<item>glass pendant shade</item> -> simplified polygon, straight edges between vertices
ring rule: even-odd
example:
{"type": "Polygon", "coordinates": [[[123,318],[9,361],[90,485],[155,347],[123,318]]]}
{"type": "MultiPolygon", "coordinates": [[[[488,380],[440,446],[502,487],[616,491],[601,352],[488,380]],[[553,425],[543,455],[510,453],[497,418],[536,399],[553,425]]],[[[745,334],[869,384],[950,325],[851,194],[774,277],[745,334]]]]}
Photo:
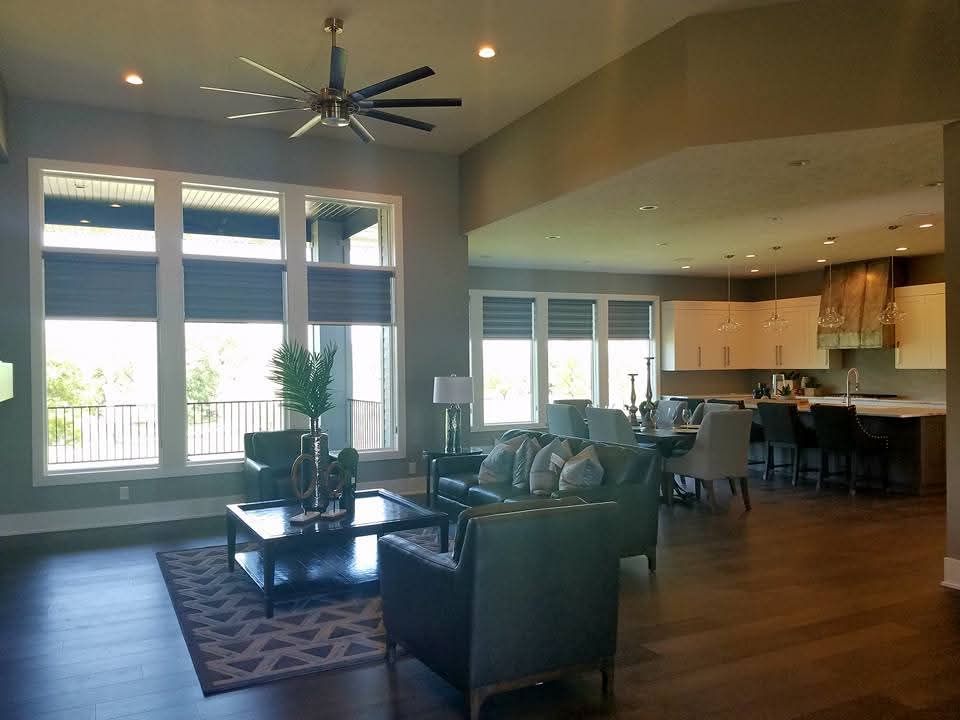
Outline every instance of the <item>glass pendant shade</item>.
{"type": "Polygon", "coordinates": [[[817,321],[819,326],[828,329],[836,329],[842,326],[845,321],[845,317],[832,302],[832,262],[829,267],[828,292],[827,309],[819,316],[817,321]]]}
{"type": "Polygon", "coordinates": [[[893,271],[893,258],[891,255],[890,262],[890,292],[888,301],[879,315],[879,320],[882,325],[895,325],[903,319],[906,315],[899,308],[895,300],[895,295],[893,271]]]}
{"type": "MultiPolygon", "coordinates": [[[[773,270],[774,272],[774,311],[762,324],[762,328],[765,330],[781,333],[785,331],[789,325],[789,319],[785,318],[779,313],[778,302],[778,277],[776,260],[774,259],[773,270]]],[[[771,248],[774,252],[774,258],[776,257],[776,252],[780,250],[782,246],[775,246],[771,248]]]]}
{"type": "Polygon", "coordinates": [[[727,300],[728,308],[726,319],[721,322],[717,327],[717,331],[721,333],[733,333],[738,331],[742,328],[742,323],[734,319],[732,315],[731,290],[731,279],[730,260],[735,256],[726,254],[725,258],[727,261],[727,286],[728,296],[727,300]]]}

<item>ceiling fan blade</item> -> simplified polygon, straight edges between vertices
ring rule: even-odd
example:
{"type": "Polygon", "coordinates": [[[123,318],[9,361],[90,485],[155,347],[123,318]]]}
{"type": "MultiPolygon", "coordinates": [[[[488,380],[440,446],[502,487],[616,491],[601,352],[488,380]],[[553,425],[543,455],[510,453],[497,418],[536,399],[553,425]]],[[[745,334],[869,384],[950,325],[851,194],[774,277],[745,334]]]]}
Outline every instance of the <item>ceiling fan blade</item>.
{"type": "Polygon", "coordinates": [[[225,116],[229,119],[236,119],[259,116],[294,111],[310,110],[310,108],[306,106],[300,106],[302,107],[283,108],[274,110],[248,113],[231,115],[225,116]]]}
{"type": "Polygon", "coordinates": [[[329,86],[334,89],[344,90],[346,67],[346,49],[337,46],[331,48],[330,77],[329,86]]]}
{"type": "Polygon", "coordinates": [[[360,121],[355,115],[350,115],[350,128],[366,143],[374,142],[375,138],[360,121]]]}
{"type": "Polygon", "coordinates": [[[360,100],[357,104],[362,108],[401,108],[424,107],[458,107],[462,106],[462,99],[458,98],[427,98],[405,99],[382,99],[360,100]]]}
{"type": "Polygon", "coordinates": [[[249,58],[242,56],[238,56],[239,60],[295,87],[308,94],[318,94],[316,91],[273,70],[249,58]]]}
{"type": "Polygon", "coordinates": [[[302,98],[290,96],[270,94],[266,93],[217,87],[207,86],[200,86],[200,89],[222,92],[254,96],[288,100],[293,101],[302,101],[302,98]]]}
{"type": "Polygon", "coordinates": [[[419,80],[429,77],[435,74],[434,70],[426,65],[422,67],[366,87],[356,91],[350,94],[351,99],[357,100],[371,97],[419,80]]]}
{"type": "Polygon", "coordinates": [[[359,111],[362,115],[380,120],[402,125],[429,132],[436,126],[433,124],[394,114],[373,109],[359,111]]]}
{"type": "Polygon", "coordinates": [[[322,115],[317,114],[298,129],[294,133],[289,136],[289,139],[293,139],[299,137],[307,132],[316,125],[320,123],[322,119],[322,115]]]}

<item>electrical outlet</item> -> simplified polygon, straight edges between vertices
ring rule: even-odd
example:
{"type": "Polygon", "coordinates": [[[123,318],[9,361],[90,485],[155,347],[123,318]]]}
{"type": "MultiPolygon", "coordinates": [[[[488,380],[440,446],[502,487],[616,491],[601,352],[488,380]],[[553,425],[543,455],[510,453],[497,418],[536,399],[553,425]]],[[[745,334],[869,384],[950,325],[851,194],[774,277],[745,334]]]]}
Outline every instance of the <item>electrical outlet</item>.
{"type": "Polygon", "coordinates": [[[408,474],[412,476],[417,473],[417,461],[409,461],[408,464],[408,474]]]}
{"type": "Polygon", "coordinates": [[[119,499],[123,501],[127,501],[130,499],[129,488],[128,486],[121,486],[117,489],[119,489],[119,499]]]}

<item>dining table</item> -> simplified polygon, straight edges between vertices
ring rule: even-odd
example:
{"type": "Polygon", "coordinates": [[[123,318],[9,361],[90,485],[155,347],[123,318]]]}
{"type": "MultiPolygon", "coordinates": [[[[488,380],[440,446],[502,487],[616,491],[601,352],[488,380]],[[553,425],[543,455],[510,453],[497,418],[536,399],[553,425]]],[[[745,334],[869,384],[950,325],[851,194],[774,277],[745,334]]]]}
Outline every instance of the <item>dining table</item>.
{"type": "Polygon", "coordinates": [[[686,490],[672,473],[668,473],[665,468],[665,462],[669,458],[685,454],[692,448],[699,429],[699,425],[684,425],[667,427],[645,428],[640,425],[634,425],[632,429],[639,445],[655,447],[660,457],[661,471],[661,493],[667,505],[672,505],[675,500],[684,503],[693,502],[695,495],[686,490]]]}

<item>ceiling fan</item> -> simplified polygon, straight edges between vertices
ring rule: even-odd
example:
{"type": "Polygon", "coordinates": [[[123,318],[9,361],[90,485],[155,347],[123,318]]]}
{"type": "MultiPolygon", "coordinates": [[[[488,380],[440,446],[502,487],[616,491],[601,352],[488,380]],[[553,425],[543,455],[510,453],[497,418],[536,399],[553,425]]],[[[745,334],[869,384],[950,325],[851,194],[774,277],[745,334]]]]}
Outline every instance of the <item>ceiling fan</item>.
{"type": "Polygon", "coordinates": [[[436,74],[432,68],[424,66],[351,92],[345,91],[346,50],[336,45],[336,36],[343,31],[343,21],[338,18],[326,18],[323,30],[331,34],[331,55],[329,84],[325,87],[315,90],[249,58],[240,56],[239,60],[294,87],[301,93],[301,97],[206,86],[201,89],[291,101],[298,105],[266,111],[229,115],[228,120],[289,112],[308,111],[316,114],[290,135],[291,139],[301,136],[318,124],[330,127],[349,127],[366,143],[374,141],[374,137],[357,116],[362,116],[430,132],[434,128],[433,124],[384,111],[380,108],[429,107],[458,107],[462,105],[462,98],[370,99],[375,96],[436,74]]]}

